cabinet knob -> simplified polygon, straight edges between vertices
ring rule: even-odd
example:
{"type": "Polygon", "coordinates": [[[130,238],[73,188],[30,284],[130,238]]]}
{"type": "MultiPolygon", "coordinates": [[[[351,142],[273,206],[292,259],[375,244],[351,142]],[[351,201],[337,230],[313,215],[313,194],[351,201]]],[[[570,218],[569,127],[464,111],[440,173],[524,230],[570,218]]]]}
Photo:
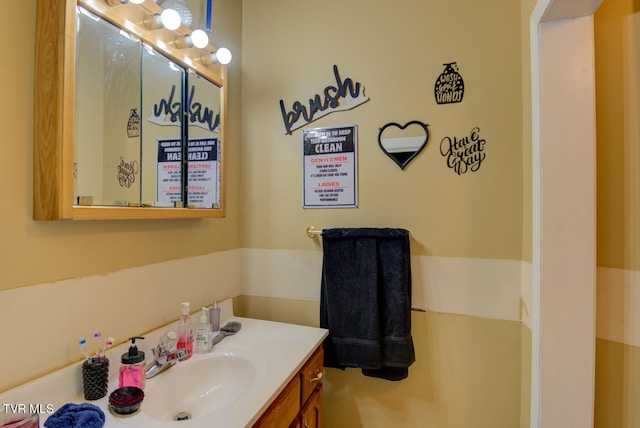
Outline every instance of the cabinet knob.
{"type": "Polygon", "coordinates": [[[320,372],[314,377],[309,379],[311,383],[321,381],[324,373],[320,372]]]}

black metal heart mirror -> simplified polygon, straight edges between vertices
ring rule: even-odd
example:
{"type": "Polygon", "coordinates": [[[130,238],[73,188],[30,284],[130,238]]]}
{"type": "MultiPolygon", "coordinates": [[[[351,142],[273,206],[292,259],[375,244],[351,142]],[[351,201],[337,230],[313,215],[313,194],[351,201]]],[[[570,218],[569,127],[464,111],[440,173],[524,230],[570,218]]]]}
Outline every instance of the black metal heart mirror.
{"type": "Polygon", "coordinates": [[[378,142],[382,151],[390,158],[403,170],[424,148],[427,144],[429,136],[429,132],[425,123],[418,121],[411,121],[403,125],[393,123],[389,123],[380,128],[378,136],[378,142]]]}

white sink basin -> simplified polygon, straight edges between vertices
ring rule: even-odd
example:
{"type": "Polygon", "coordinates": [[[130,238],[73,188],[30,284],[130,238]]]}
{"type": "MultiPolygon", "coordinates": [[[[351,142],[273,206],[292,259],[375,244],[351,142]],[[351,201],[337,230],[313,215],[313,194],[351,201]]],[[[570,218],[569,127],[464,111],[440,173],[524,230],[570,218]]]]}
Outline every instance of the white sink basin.
{"type": "Polygon", "coordinates": [[[234,404],[251,390],[260,386],[266,376],[266,364],[254,356],[250,358],[231,352],[221,354],[201,356],[195,355],[189,360],[176,365],[146,382],[145,396],[141,410],[151,419],[165,421],[196,419],[224,409],[234,404]]]}
{"type": "MultiPolygon", "coordinates": [[[[242,321],[242,330],[235,335],[226,338],[207,354],[196,354],[146,382],[144,399],[139,410],[131,415],[117,415],[109,410],[108,395],[92,402],[103,410],[106,418],[104,426],[110,428],[171,428],[250,427],[285,387],[314,349],[322,342],[327,332],[323,329],[244,318],[233,317],[232,300],[220,302],[222,323],[232,320],[242,321]],[[173,419],[180,411],[191,415],[191,420],[177,422],[173,419]]],[[[84,402],[80,364],[72,364],[67,367],[8,391],[0,393],[0,403],[47,403],[47,409],[51,405],[54,411],[70,402],[84,402]]],[[[109,380],[109,393],[118,387],[118,364],[120,357],[128,348],[128,343],[107,350],[107,356],[113,364],[109,380]]],[[[168,328],[174,329],[178,327],[174,324],[147,333],[145,342],[150,345],[158,343],[168,328]]],[[[41,415],[41,425],[48,415],[41,415]]]]}

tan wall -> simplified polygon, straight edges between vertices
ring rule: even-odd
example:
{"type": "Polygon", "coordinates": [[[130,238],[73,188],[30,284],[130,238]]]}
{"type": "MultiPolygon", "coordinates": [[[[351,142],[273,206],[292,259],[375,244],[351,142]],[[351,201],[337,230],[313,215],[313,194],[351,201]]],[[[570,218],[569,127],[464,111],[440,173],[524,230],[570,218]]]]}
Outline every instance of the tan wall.
{"type": "Polygon", "coordinates": [[[628,428],[640,425],[640,414],[637,407],[640,383],[640,337],[638,325],[640,306],[637,296],[640,288],[640,167],[638,163],[640,132],[638,116],[640,108],[640,6],[634,0],[605,0],[596,13],[594,21],[595,35],[597,122],[597,195],[597,250],[598,272],[596,363],[595,427],[614,427],[628,428]]]}
{"type": "Polygon", "coordinates": [[[522,230],[522,260],[532,262],[532,147],[532,119],[531,70],[531,59],[529,19],[538,0],[521,0],[521,50],[522,72],[522,166],[523,193],[522,198],[523,207],[522,212],[523,217],[522,230]]]}
{"type": "Polygon", "coordinates": [[[520,36],[520,3],[500,0],[485,2],[421,2],[405,0],[391,6],[383,1],[327,1],[310,4],[287,0],[268,1],[244,1],[243,26],[243,164],[243,203],[248,212],[243,225],[243,247],[256,248],[313,249],[313,243],[304,234],[305,227],[372,226],[395,226],[408,228],[415,239],[414,254],[522,260],[522,75],[520,36]],[[335,85],[332,67],[337,64],[342,77],[361,82],[370,101],[347,112],[330,114],[309,124],[308,128],[358,124],[359,176],[359,209],[301,209],[302,181],[301,130],[285,136],[279,100],[289,107],[296,101],[305,104],[328,85],[335,85]],[[426,149],[402,172],[377,146],[378,129],[389,122],[405,123],[417,119],[429,124],[430,138],[426,149]],[[478,171],[458,175],[448,168],[439,146],[445,136],[465,137],[476,125],[486,142],[486,158],[478,171]],[[433,86],[445,63],[457,61],[467,89],[462,104],[436,105],[433,86]]]}
{"type": "Polygon", "coordinates": [[[532,381],[531,377],[532,373],[532,333],[530,328],[523,324],[521,326],[521,343],[520,386],[520,428],[530,428],[531,406],[531,387],[532,381]]]}
{"type": "MultiPolygon", "coordinates": [[[[399,383],[364,377],[358,369],[326,369],[324,379],[323,426],[334,428],[351,427],[383,427],[486,428],[528,426],[528,419],[520,426],[520,322],[495,320],[460,315],[429,312],[412,314],[412,328],[417,361],[409,368],[409,377],[399,383]]],[[[242,296],[236,301],[235,310],[245,316],[317,326],[318,302],[300,300],[242,296]]]]}
{"type": "Polygon", "coordinates": [[[637,116],[640,111],[640,98],[638,94],[638,79],[640,68],[640,20],[637,16],[640,7],[633,0],[605,0],[595,15],[597,99],[598,176],[598,204],[597,208],[598,230],[598,265],[613,268],[640,270],[640,247],[639,206],[640,202],[638,180],[640,169],[637,160],[637,142],[640,135],[637,116]]]}
{"type": "Polygon", "coordinates": [[[626,428],[637,427],[640,422],[640,410],[637,404],[640,397],[640,348],[613,341],[598,339],[596,343],[596,358],[597,362],[596,379],[596,392],[594,426],[598,428],[615,427],[626,428]]]}

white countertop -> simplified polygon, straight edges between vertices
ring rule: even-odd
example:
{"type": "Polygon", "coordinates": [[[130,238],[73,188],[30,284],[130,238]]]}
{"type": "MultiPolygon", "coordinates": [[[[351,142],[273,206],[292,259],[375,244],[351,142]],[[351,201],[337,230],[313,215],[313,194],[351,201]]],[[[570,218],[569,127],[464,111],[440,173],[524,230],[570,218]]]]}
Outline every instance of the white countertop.
{"type": "MultiPolygon", "coordinates": [[[[182,366],[190,365],[207,358],[224,355],[240,355],[244,358],[254,359],[259,370],[255,384],[234,403],[209,415],[185,421],[160,421],[145,414],[145,401],[137,412],[128,416],[114,415],[108,408],[108,395],[118,387],[118,370],[120,363],[120,355],[128,349],[128,343],[106,351],[110,364],[108,393],[103,399],[92,401],[84,400],[82,389],[81,363],[62,369],[1,394],[0,399],[1,404],[21,404],[41,406],[40,426],[43,427],[48,415],[69,402],[77,403],[88,402],[99,406],[106,415],[105,427],[166,427],[185,428],[220,426],[230,428],[250,427],[269,406],[299,370],[303,364],[328,334],[325,329],[230,316],[221,303],[223,310],[221,325],[230,320],[236,320],[242,323],[242,329],[234,335],[226,337],[207,354],[194,354],[189,360],[177,363],[174,367],[146,381],[145,398],[154,393],[154,382],[159,381],[163,375],[173,371],[178,372],[182,366]]],[[[163,333],[173,326],[168,325],[145,335],[144,345],[136,343],[140,349],[145,351],[148,362],[152,359],[150,348],[155,346],[163,333]]]]}

